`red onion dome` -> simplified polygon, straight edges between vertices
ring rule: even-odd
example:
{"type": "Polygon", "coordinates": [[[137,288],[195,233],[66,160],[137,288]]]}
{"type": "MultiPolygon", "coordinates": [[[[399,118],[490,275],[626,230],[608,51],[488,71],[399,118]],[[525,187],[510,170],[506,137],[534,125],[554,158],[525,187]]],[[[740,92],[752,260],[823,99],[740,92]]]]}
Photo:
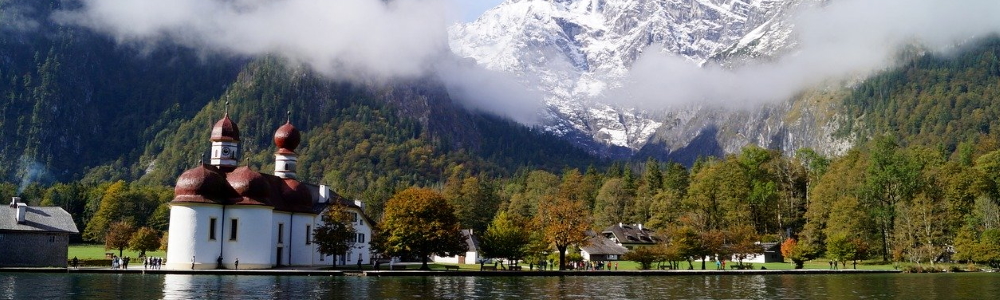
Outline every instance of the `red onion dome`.
{"type": "Polygon", "coordinates": [[[269,182],[262,174],[252,170],[246,166],[242,166],[237,168],[233,171],[227,174],[226,178],[229,184],[234,190],[238,196],[234,199],[233,204],[240,205],[263,205],[270,206],[271,188],[269,182]]]}
{"type": "Polygon", "coordinates": [[[300,131],[293,126],[289,121],[278,128],[274,135],[274,143],[279,148],[279,152],[294,152],[295,149],[299,144],[301,140],[301,136],[300,131]]]}
{"type": "Polygon", "coordinates": [[[282,209],[293,212],[312,212],[312,208],[313,204],[312,199],[312,195],[309,191],[306,186],[294,179],[289,178],[283,180],[282,188],[281,189],[283,205],[282,209]]]}
{"type": "Polygon", "coordinates": [[[233,198],[236,194],[223,175],[214,167],[207,165],[202,165],[186,171],[178,178],[175,187],[175,197],[171,202],[226,204],[229,199],[233,198]]]}
{"type": "Polygon", "coordinates": [[[210,140],[215,141],[240,141],[240,135],[238,127],[234,121],[230,120],[228,112],[227,112],[222,119],[216,122],[212,129],[210,140]]]}

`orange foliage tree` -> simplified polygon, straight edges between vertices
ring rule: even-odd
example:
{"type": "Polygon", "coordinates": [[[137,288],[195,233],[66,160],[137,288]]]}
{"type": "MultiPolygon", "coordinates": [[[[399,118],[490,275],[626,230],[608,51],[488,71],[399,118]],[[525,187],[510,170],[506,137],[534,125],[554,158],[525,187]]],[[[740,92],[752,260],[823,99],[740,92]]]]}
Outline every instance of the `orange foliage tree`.
{"type": "Polygon", "coordinates": [[[538,212],[535,216],[535,222],[544,233],[546,241],[554,244],[559,252],[559,270],[565,269],[565,256],[568,246],[575,244],[581,246],[586,244],[588,237],[586,233],[592,227],[591,215],[586,206],[580,201],[571,200],[564,197],[554,197],[550,196],[540,203],[538,212]]]}

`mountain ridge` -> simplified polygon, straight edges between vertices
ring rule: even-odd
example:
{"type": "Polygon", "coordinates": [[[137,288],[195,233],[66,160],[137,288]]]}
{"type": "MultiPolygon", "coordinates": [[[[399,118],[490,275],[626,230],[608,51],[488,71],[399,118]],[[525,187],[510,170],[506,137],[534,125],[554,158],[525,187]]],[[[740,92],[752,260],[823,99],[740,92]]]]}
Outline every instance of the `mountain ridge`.
{"type": "Polygon", "coordinates": [[[600,96],[621,84],[630,67],[643,52],[657,48],[682,57],[696,64],[772,55],[780,52],[788,36],[771,39],[763,33],[775,31],[788,35],[787,24],[780,22],[786,12],[801,4],[799,0],[714,1],[652,1],[638,0],[526,1],[506,1],[471,23],[455,25],[450,29],[451,47],[456,54],[474,59],[488,69],[509,72],[528,81],[536,81],[547,94],[546,130],[573,139],[575,143],[605,155],[615,153],[607,150],[617,147],[632,149],[627,155],[632,154],[646,143],[656,130],[663,126],[662,112],[641,110],[599,102],[600,96]],[[582,141],[581,136],[588,136],[597,143],[582,141]],[[604,149],[593,144],[605,145],[604,149]]]}

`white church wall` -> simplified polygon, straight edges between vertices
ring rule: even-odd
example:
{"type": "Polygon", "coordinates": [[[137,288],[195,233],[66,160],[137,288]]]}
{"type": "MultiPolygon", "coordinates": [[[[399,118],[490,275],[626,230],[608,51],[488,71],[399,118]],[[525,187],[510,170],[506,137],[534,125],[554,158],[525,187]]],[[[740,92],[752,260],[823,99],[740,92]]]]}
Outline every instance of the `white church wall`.
{"type": "Polygon", "coordinates": [[[270,259],[272,266],[287,266],[289,263],[289,254],[287,249],[288,245],[288,241],[291,222],[291,213],[274,211],[272,217],[271,243],[269,244],[270,250],[270,259]],[[278,249],[281,249],[281,258],[278,257],[278,249]],[[281,232],[278,231],[280,227],[281,232]]]}
{"type": "Polygon", "coordinates": [[[222,238],[221,225],[222,206],[213,204],[183,203],[172,203],[171,206],[167,255],[166,260],[166,269],[214,269],[217,265],[216,259],[219,254],[219,246],[222,238]],[[209,230],[212,217],[216,219],[215,240],[211,239],[209,230]]]}
{"type": "Polygon", "coordinates": [[[240,205],[238,206],[228,206],[226,212],[225,232],[223,234],[224,241],[223,264],[227,269],[235,269],[235,260],[239,258],[239,269],[264,269],[272,267],[270,252],[265,250],[272,246],[271,239],[272,207],[240,205]],[[236,239],[232,239],[231,233],[232,229],[232,220],[237,220],[236,239]]]}
{"type": "Polygon", "coordinates": [[[290,264],[294,266],[307,266],[312,265],[312,254],[314,251],[311,241],[306,241],[306,234],[307,228],[311,231],[316,215],[308,214],[297,213],[292,215],[292,220],[290,228],[289,238],[285,246],[291,254],[290,264]]]}

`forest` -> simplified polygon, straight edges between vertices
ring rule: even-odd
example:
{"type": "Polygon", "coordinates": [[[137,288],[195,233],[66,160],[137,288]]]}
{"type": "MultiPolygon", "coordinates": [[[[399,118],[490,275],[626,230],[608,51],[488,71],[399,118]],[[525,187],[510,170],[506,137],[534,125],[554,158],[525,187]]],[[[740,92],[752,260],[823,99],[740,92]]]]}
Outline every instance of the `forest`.
{"type": "MultiPolygon", "coordinates": [[[[728,245],[739,240],[773,242],[795,240],[799,259],[806,260],[823,256],[849,260],[869,259],[931,263],[950,259],[994,264],[1000,260],[1000,197],[1000,150],[952,156],[933,148],[919,146],[903,147],[892,137],[879,137],[837,158],[826,158],[807,148],[791,156],[752,146],[726,157],[701,159],[691,168],[650,159],[640,163],[615,163],[606,168],[568,169],[557,172],[523,168],[508,178],[477,175],[459,165],[445,171],[450,175],[437,189],[453,209],[462,227],[484,233],[498,212],[518,220],[532,220],[548,202],[577,203],[575,215],[586,219],[595,232],[615,223],[642,224],[663,234],[666,245],[684,248],[687,242],[712,252],[711,244],[728,245]]],[[[147,226],[159,231],[166,230],[172,191],[167,187],[117,181],[93,185],[57,184],[47,187],[33,185],[22,193],[28,199],[40,199],[37,204],[62,206],[74,215],[85,242],[101,242],[110,223],[124,219],[139,227],[147,226]]],[[[4,192],[12,192],[14,185],[4,184],[4,192]]]]}
{"type": "MultiPolygon", "coordinates": [[[[746,241],[785,242],[793,261],[824,257],[840,260],[870,259],[926,263],[947,259],[997,264],[1000,260],[1000,130],[1000,62],[1000,38],[988,37],[946,55],[914,54],[895,67],[851,85],[844,94],[840,114],[844,115],[839,134],[855,139],[854,149],[831,158],[820,149],[801,149],[791,154],[752,146],[722,157],[702,157],[690,166],[638,157],[633,161],[606,161],[545,132],[494,116],[470,112],[452,103],[441,83],[428,78],[392,83],[377,82],[357,83],[336,82],[276,58],[208,57],[187,49],[164,47],[151,50],[118,45],[111,39],[82,29],[41,22],[36,34],[0,29],[0,143],[1,195],[20,196],[31,205],[58,205],[72,214],[81,234],[75,242],[102,243],[111,224],[124,221],[162,233],[167,229],[175,177],[204,158],[211,124],[228,109],[243,133],[241,162],[266,173],[273,168],[272,132],[289,118],[303,133],[298,169],[301,180],[326,185],[347,198],[362,200],[375,221],[383,215],[385,202],[398,192],[414,186],[438,190],[454,209],[463,228],[484,232],[499,213],[524,225],[554,203],[571,204],[595,232],[618,222],[642,224],[661,233],[672,255],[687,257],[746,241]]],[[[39,1],[33,13],[44,15],[60,3],[39,1]]]]}

